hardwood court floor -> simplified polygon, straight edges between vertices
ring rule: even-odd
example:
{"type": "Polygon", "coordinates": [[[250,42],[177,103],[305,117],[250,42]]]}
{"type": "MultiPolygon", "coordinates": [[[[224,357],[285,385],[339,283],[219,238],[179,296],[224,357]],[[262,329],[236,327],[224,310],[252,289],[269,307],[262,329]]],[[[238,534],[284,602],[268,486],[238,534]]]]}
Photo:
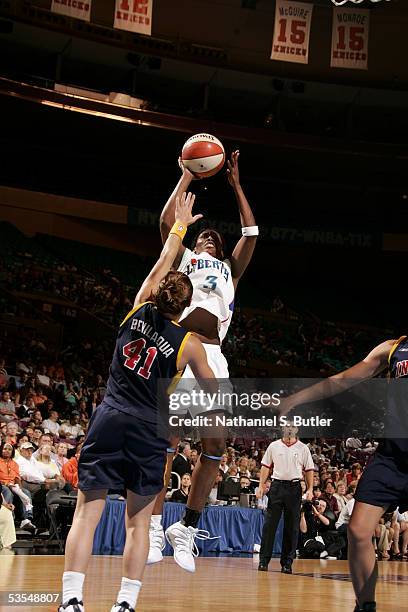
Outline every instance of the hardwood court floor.
{"type": "MultiPolygon", "coordinates": [[[[236,612],[297,611],[314,612],[318,609],[345,612],[353,610],[354,599],[346,562],[336,561],[297,561],[294,565],[295,574],[289,576],[280,574],[279,560],[272,560],[268,574],[257,572],[257,558],[198,558],[196,574],[189,574],[180,569],[171,558],[166,557],[163,562],[146,568],[141,595],[139,599],[138,612],[203,612],[232,611],[236,612]]],[[[0,556],[0,594],[5,591],[41,592],[59,592],[63,565],[63,556],[0,556]]],[[[90,565],[85,588],[85,612],[109,612],[116,595],[121,575],[121,557],[94,556],[90,565]]],[[[378,610],[397,612],[408,610],[408,562],[380,562],[380,578],[377,593],[378,610]]],[[[18,606],[0,605],[1,612],[11,612],[56,611],[56,605],[34,606],[18,606]]]]}

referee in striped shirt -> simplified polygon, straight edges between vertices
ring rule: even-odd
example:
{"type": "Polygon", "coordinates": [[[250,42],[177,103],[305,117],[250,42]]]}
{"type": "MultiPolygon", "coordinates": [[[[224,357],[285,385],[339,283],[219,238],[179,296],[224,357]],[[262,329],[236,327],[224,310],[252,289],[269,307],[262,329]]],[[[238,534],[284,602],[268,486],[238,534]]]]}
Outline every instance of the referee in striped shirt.
{"type": "Polygon", "coordinates": [[[314,464],[309,448],[297,438],[298,428],[289,422],[283,428],[282,438],[271,443],[268,447],[262,459],[262,463],[259,488],[257,490],[258,499],[263,496],[264,485],[272,468],[272,483],[268,496],[268,503],[262,535],[262,538],[258,571],[267,571],[269,562],[272,556],[276,531],[283,511],[284,521],[282,549],[280,562],[282,573],[292,574],[292,563],[296,553],[300,524],[300,514],[302,497],[301,484],[304,470],[307,487],[305,499],[311,501],[313,496],[313,478],[314,464]]]}

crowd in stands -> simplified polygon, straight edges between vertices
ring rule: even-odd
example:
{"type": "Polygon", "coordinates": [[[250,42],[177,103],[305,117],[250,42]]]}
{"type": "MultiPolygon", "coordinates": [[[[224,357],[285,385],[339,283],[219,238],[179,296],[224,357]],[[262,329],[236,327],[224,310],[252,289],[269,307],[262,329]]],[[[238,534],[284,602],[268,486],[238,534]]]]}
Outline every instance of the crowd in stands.
{"type": "MultiPolygon", "coordinates": [[[[118,273],[107,268],[91,272],[72,261],[67,262],[19,234],[20,247],[16,248],[6,241],[0,248],[4,256],[0,261],[0,285],[6,290],[0,301],[0,313],[30,316],[29,302],[15,303],[15,292],[48,294],[78,305],[112,326],[112,337],[105,340],[85,337],[79,342],[69,339],[58,351],[30,327],[21,327],[18,336],[11,338],[5,335],[0,336],[0,479],[2,499],[0,522],[3,546],[13,538],[9,519],[12,512],[19,528],[35,531],[46,523],[46,498],[50,490],[62,490],[68,494],[76,491],[78,480],[78,455],[92,412],[104,396],[115,334],[114,329],[132,305],[136,288],[124,284],[118,273]]],[[[280,297],[275,297],[270,314],[241,309],[236,310],[224,348],[227,357],[271,363],[288,369],[299,368],[325,374],[352,365],[382,338],[373,330],[359,332],[298,314],[287,307],[280,297]]],[[[347,440],[315,441],[310,443],[315,465],[315,500],[321,500],[321,513],[332,512],[340,529],[349,519],[354,488],[368,457],[375,447],[371,437],[361,442],[356,434],[347,440]]],[[[253,494],[258,479],[262,455],[270,439],[253,443],[242,438],[230,440],[208,502],[217,503],[218,484],[228,478],[239,479],[242,491],[253,494]]],[[[377,531],[383,557],[406,554],[408,542],[408,522],[398,514],[384,518],[377,531]],[[403,535],[401,547],[398,542],[399,534],[403,535]]],[[[186,445],[175,460],[175,469],[180,479],[171,496],[172,501],[185,501],[200,447],[186,445]]],[[[266,489],[258,505],[265,510],[268,498],[266,489]]]]}
{"type": "MultiPolygon", "coordinates": [[[[10,516],[14,516],[17,527],[26,531],[37,532],[39,527],[47,528],[47,495],[54,490],[61,490],[68,494],[76,491],[78,484],[78,459],[80,450],[92,413],[102,398],[106,388],[106,379],[100,374],[92,374],[90,378],[83,374],[68,379],[62,362],[34,365],[33,355],[46,352],[46,348],[34,338],[24,361],[16,364],[18,375],[13,376],[8,373],[5,359],[0,359],[0,482],[3,503],[0,518],[0,529],[3,545],[10,547],[15,540],[10,535],[10,516]],[[4,523],[7,512],[9,526],[4,523]]],[[[361,440],[356,432],[350,432],[350,437],[345,440],[311,440],[309,445],[315,465],[313,511],[316,515],[315,521],[327,520],[331,532],[336,531],[343,537],[342,546],[337,546],[335,558],[343,558],[346,553],[346,527],[353,509],[353,493],[367,461],[376,448],[376,442],[369,436],[361,440]]],[[[258,484],[262,457],[270,439],[254,440],[236,438],[230,440],[220,463],[218,474],[208,500],[212,504],[226,504],[218,498],[218,486],[225,479],[239,480],[242,493],[253,495],[258,484]]],[[[408,542],[408,515],[396,513],[383,517],[376,530],[377,553],[379,558],[406,558],[408,542]]],[[[178,477],[172,487],[170,501],[184,502],[188,495],[192,474],[201,450],[199,445],[187,440],[180,447],[172,468],[178,477]]],[[[258,508],[267,509],[268,481],[263,496],[257,503],[258,508]]],[[[303,554],[315,555],[316,551],[307,550],[303,554]]],[[[85,342],[82,351],[91,350],[85,342]]]]}

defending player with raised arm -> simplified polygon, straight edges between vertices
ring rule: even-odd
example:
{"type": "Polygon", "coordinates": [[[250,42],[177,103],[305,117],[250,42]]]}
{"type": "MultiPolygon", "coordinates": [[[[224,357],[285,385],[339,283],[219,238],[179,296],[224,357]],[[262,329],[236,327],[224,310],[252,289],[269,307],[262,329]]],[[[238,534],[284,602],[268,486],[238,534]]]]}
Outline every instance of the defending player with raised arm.
{"type": "Polygon", "coordinates": [[[207,392],[215,393],[219,387],[208,364],[205,350],[197,338],[177,324],[177,320],[191,299],[193,289],[190,281],[184,274],[170,270],[187,227],[202,215],[191,215],[195,196],[183,193],[176,203],[176,221],[166,241],[159,259],[146,279],[136,297],[134,307],[120,325],[109,374],[106,393],[102,402],[94,412],[79,458],[79,493],[73,523],[67,539],[63,580],[63,597],[59,612],[84,612],[82,594],[85,575],[91,554],[95,530],[103,510],[108,489],[127,490],[126,515],[126,539],[123,560],[123,576],[116,602],[110,612],[134,612],[149,548],[149,523],[156,496],[162,488],[168,441],[158,430],[158,379],[178,379],[188,364],[207,392]]]}
{"type": "MultiPolygon", "coordinates": [[[[179,321],[185,329],[194,332],[203,343],[209,364],[220,383],[220,392],[232,392],[227,362],[221,351],[221,344],[227,333],[233,313],[235,290],[252,257],[259,232],[253,213],[240,183],[238,159],[240,151],[234,151],[228,163],[227,177],[236,197],[242,228],[242,236],[237,243],[230,259],[225,259],[223,237],[214,229],[203,230],[198,235],[191,250],[181,243],[174,265],[189,277],[193,286],[192,304],[185,309],[179,321]]],[[[194,542],[192,535],[214,481],[225,446],[222,431],[212,438],[202,436],[203,451],[195,468],[185,514],[181,521],[167,529],[166,536],[173,546],[175,560],[183,568],[189,571],[195,571],[193,551],[194,542]]],[[[166,240],[175,218],[174,204],[181,191],[186,190],[195,176],[181,164],[182,176],[164,208],[160,218],[160,228],[162,241],[166,240]]],[[[162,508],[165,492],[164,488],[156,503],[153,513],[150,534],[149,562],[153,563],[161,560],[165,541],[161,521],[162,508]]],[[[187,367],[178,389],[192,390],[191,380],[195,374],[187,367]]],[[[202,408],[191,406],[185,409],[193,417],[203,412],[202,408]]],[[[173,457],[169,452],[165,482],[169,481],[173,457]]],[[[173,447],[176,441],[172,440],[173,447]]]]}
{"type": "Polygon", "coordinates": [[[408,430],[407,425],[408,403],[408,358],[408,336],[403,336],[397,340],[388,340],[378,345],[361,361],[350,368],[298,392],[284,399],[280,407],[280,415],[287,414],[298,405],[330,397],[344,391],[361,382],[376,376],[387,369],[390,382],[387,401],[387,422],[390,429],[387,437],[382,438],[373,457],[360,478],[355,495],[356,501],[348,528],[349,551],[348,556],[351,576],[356,597],[355,612],[362,611],[371,612],[376,610],[375,593],[378,571],[374,548],[372,544],[372,536],[377,525],[384,512],[394,510],[398,507],[400,513],[408,509],[408,430]]]}

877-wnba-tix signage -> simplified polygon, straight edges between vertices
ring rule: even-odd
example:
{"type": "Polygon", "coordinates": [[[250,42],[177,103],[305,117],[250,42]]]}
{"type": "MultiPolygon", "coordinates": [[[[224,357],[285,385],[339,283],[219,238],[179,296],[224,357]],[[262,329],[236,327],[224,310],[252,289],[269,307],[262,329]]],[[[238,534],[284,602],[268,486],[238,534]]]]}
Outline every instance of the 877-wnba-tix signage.
{"type": "Polygon", "coordinates": [[[276,0],[275,23],[271,59],[276,60],[308,64],[308,54],[310,33],[313,5],[304,3],[281,0],[276,0]]]}
{"type": "Polygon", "coordinates": [[[333,8],[333,15],[332,36],[331,67],[359,69],[368,69],[368,56],[369,22],[370,14],[369,10],[348,8],[333,8]]]}

